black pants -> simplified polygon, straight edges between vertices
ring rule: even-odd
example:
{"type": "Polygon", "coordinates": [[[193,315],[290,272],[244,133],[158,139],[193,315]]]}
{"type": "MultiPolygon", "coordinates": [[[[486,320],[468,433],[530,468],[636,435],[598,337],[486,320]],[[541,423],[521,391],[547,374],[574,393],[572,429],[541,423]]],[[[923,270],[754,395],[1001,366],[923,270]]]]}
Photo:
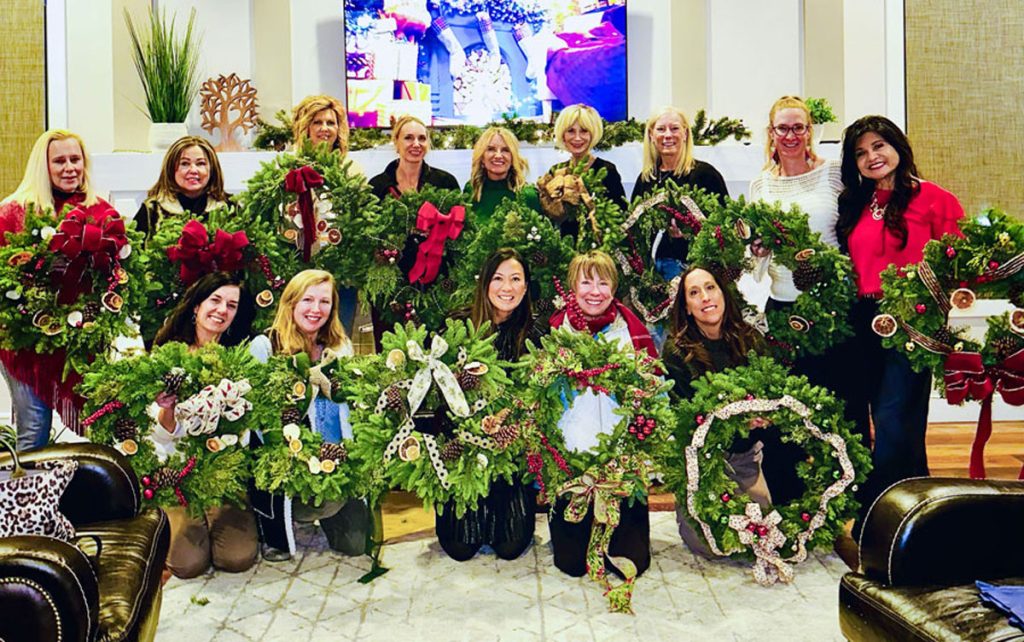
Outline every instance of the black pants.
{"type": "Polygon", "coordinates": [[[443,550],[455,561],[464,561],[471,559],[484,544],[488,544],[499,558],[513,560],[521,556],[533,541],[536,520],[535,516],[536,492],[532,484],[513,483],[500,479],[493,482],[487,496],[481,499],[476,509],[469,510],[460,518],[456,517],[454,503],[449,501],[435,519],[435,527],[438,540],[443,550]]]}
{"type": "MultiPolygon", "coordinates": [[[[568,503],[567,499],[559,498],[549,516],[549,524],[555,567],[569,575],[577,578],[586,574],[586,554],[590,539],[593,520],[593,505],[589,509],[583,520],[576,524],[565,520],[564,513],[568,503]]],[[[608,557],[628,557],[637,566],[637,576],[641,575],[649,568],[651,559],[650,544],[650,526],[648,505],[636,500],[631,507],[624,499],[620,504],[620,522],[613,532],[608,549],[608,557]]],[[[608,569],[621,578],[623,574],[606,558],[605,563],[608,569]]]]}

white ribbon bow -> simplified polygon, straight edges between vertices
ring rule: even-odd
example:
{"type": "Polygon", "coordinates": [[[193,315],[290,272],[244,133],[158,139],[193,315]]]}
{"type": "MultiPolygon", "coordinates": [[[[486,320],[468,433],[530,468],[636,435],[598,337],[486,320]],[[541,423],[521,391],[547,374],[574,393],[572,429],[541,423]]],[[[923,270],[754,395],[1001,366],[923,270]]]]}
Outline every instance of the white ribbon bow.
{"type": "Polygon", "coordinates": [[[429,353],[424,353],[423,349],[414,341],[407,341],[407,350],[410,360],[425,364],[414,376],[408,395],[411,416],[415,414],[431,387],[432,382],[436,381],[439,389],[447,402],[450,410],[458,417],[470,417],[470,408],[463,392],[451,370],[440,358],[447,352],[449,346],[442,336],[434,335],[429,353]]]}
{"type": "Polygon", "coordinates": [[[756,557],[756,561],[752,571],[755,579],[761,586],[769,586],[779,581],[790,583],[795,575],[792,567],[778,555],[777,550],[786,542],[786,536],[778,527],[783,517],[775,510],[762,518],[761,508],[757,503],[751,502],[746,505],[744,515],[733,515],[729,517],[728,526],[737,531],[740,542],[751,547],[756,557]]]}
{"type": "Polygon", "coordinates": [[[222,416],[229,421],[236,421],[252,408],[252,403],[243,397],[251,390],[251,386],[246,378],[235,383],[225,378],[216,386],[210,385],[203,388],[200,392],[177,405],[175,411],[175,419],[185,427],[186,433],[192,436],[211,434],[217,431],[219,421],[222,416]]]}
{"type": "Polygon", "coordinates": [[[312,366],[309,371],[309,383],[312,388],[312,394],[311,403],[315,400],[318,394],[322,394],[327,399],[332,399],[332,384],[329,377],[324,374],[324,369],[335,361],[339,360],[342,355],[329,348],[325,348],[322,353],[320,361],[316,366],[312,366]]]}

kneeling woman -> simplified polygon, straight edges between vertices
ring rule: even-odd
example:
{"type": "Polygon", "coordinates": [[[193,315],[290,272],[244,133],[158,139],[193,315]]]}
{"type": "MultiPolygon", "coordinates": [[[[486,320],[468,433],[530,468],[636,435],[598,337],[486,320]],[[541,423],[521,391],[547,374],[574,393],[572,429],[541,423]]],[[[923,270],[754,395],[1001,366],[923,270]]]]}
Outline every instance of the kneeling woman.
{"type": "MultiPolygon", "coordinates": [[[[640,319],[614,297],[619,276],[612,258],[599,250],[574,257],[568,268],[568,279],[577,305],[557,313],[550,320],[551,329],[566,328],[596,336],[602,333],[606,339],[618,342],[620,348],[646,352],[653,358],[659,357],[646,327],[640,319]]],[[[567,449],[575,452],[586,451],[598,446],[598,434],[610,434],[621,417],[614,414],[617,404],[608,396],[588,389],[573,399],[558,424],[567,449]]],[[[593,519],[592,506],[582,521],[574,524],[564,520],[567,499],[561,498],[556,502],[549,521],[555,566],[572,577],[586,574],[586,555],[593,519]]],[[[639,576],[650,566],[650,525],[647,505],[636,501],[631,507],[624,499],[620,504],[621,519],[610,540],[608,558],[625,556],[634,562],[639,576]]],[[[607,566],[618,572],[610,562],[606,561],[607,566]]]]}
{"type": "MultiPolygon", "coordinates": [[[[285,288],[272,326],[266,334],[256,337],[250,345],[250,351],[258,360],[265,361],[272,355],[293,355],[304,351],[313,363],[318,363],[326,350],[342,357],[350,357],[354,354],[352,343],[346,335],[338,317],[338,293],[334,278],[326,271],[310,269],[297,273],[285,288]]],[[[324,502],[319,508],[299,504],[292,505],[291,498],[257,493],[256,508],[264,541],[270,549],[263,556],[270,561],[284,561],[296,551],[291,518],[308,523],[318,520],[332,549],[350,556],[363,555],[373,522],[366,503],[359,498],[343,502],[324,502]]],[[[313,430],[319,433],[325,442],[338,444],[344,438],[352,438],[348,406],[317,395],[306,416],[313,430]]]]}
{"type": "MultiPolygon", "coordinates": [[[[166,566],[178,578],[191,578],[202,574],[210,567],[230,572],[242,572],[253,566],[258,558],[259,547],[256,519],[251,509],[225,504],[217,508],[207,510],[202,517],[189,517],[185,508],[176,506],[164,508],[170,522],[171,542],[166,566]]],[[[192,351],[210,343],[233,346],[247,339],[254,315],[254,302],[240,278],[219,272],[204,276],[188,289],[156,335],[153,346],[175,341],[187,344],[192,351]]],[[[160,425],[153,434],[158,451],[167,456],[174,452],[177,441],[185,435],[184,426],[176,422],[174,412],[177,401],[176,396],[160,393],[152,409],[160,425]]]]}
{"type": "MultiPolygon", "coordinates": [[[[436,515],[436,531],[440,545],[451,558],[461,562],[472,558],[483,544],[489,545],[498,557],[509,560],[518,558],[534,539],[536,491],[531,484],[525,485],[517,481],[509,482],[499,479],[491,484],[488,495],[480,501],[477,508],[469,511],[461,518],[455,518],[455,502],[445,504],[443,514],[436,515]]],[[[472,306],[453,315],[459,318],[469,318],[477,326],[490,321],[492,333],[497,334],[495,344],[500,359],[512,362],[517,361],[526,350],[526,339],[539,339],[532,313],[532,304],[529,290],[530,276],[527,264],[516,250],[504,247],[491,255],[483,265],[478,279],[472,306]]]]}

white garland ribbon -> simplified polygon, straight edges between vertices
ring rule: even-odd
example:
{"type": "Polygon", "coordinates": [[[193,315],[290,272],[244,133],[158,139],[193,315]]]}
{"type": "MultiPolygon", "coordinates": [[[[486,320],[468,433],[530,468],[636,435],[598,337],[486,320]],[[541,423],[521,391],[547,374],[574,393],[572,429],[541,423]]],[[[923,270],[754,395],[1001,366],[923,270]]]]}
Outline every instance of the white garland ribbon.
{"type": "Polygon", "coordinates": [[[407,350],[410,360],[424,364],[413,377],[408,396],[410,415],[415,414],[431,387],[435,380],[439,389],[447,402],[451,411],[458,417],[470,417],[470,408],[463,392],[450,368],[440,359],[448,350],[448,344],[442,336],[434,334],[429,352],[425,352],[417,342],[411,340],[407,342],[407,350]]]}
{"type": "MultiPolygon", "coordinates": [[[[687,474],[686,503],[689,514],[697,522],[712,552],[719,556],[730,555],[720,549],[710,526],[701,517],[696,506],[696,495],[699,490],[700,475],[699,454],[705,443],[715,419],[726,420],[739,414],[773,412],[781,408],[787,408],[802,418],[804,426],[813,437],[830,445],[839,461],[841,472],[839,479],[825,489],[819,501],[818,509],[808,522],[808,528],[798,534],[792,548],[794,555],[781,561],[788,564],[795,564],[807,559],[807,543],[826,521],[828,505],[832,499],[844,493],[853,482],[855,473],[847,451],[845,439],[835,433],[824,433],[811,420],[811,411],[806,405],[788,394],[778,399],[755,399],[732,402],[715,410],[695,431],[692,441],[684,449],[687,474]]],[[[755,546],[753,551],[758,558],[753,571],[756,580],[760,583],[759,568],[769,584],[780,581],[787,583],[792,580],[792,573],[779,572],[779,567],[768,556],[763,559],[777,570],[769,574],[755,546]]],[[[769,552],[765,550],[763,554],[767,556],[769,552]]]]}
{"type": "Polygon", "coordinates": [[[318,364],[310,368],[309,373],[309,383],[312,388],[312,397],[311,402],[315,401],[318,394],[322,394],[327,399],[332,399],[332,385],[329,377],[324,373],[324,369],[336,361],[340,360],[341,355],[330,348],[325,348],[322,353],[321,358],[318,364]]]}
{"type": "Polygon", "coordinates": [[[752,502],[746,505],[744,515],[733,515],[729,517],[728,526],[737,531],[740,542],[751,547],[757,559],[752,570],[756,581],[763,586],[769,586],[779,581],[790,584],[794,575],[793,568],[784,561],[777,551],[786,542],[786,537],[778,527],[782,520],[782,516],[774,510],[765,517],[762,517],[761,507],[756,503],[752,502]]]}
{"type": "Polygon", "coordinates": [[[246,378],[235,382],[225,378],[217,385],[209,385],[196,394],[175,406],[175,419],[184,426],[188,435],[195,436],[216,433],[220,418],[224,417],[227,421],[236,421],[252,408],[252,403],[243,397],[251,390],[251,386],[246,378]]]}

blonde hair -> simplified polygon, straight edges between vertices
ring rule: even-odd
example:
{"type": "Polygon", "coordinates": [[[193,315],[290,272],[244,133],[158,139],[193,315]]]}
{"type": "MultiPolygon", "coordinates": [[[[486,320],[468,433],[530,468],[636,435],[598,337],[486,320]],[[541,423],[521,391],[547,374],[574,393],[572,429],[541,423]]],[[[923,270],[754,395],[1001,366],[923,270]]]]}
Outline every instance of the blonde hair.
{"type": "Polygon", "coordinates": [[[674,167],[670,168],[670,172],[676,177],[685,176],[693,170],[695,164],[691,126],[685,114],[677,108],[670,106],[662,108],[651,116],[646,123],[643,144],[643,169],[640,176],[646,180],[653,180],[660,168],[661,159],[653,140],[653,130],[657,121],[665,115],[674,115],[679,119],[682,125],[685,139],[682,151],[678,156],[674,167]]]}
{"type": "Polygon", "coordinates": [[[147,196],[161,200],[168,200],[173,199],[182,192],[181,187],[176,183],[175,176],[181,156],[188,148],[195,146],[200,148],[206,156],[209,166],[209,178],[205,191],[209,198],[223,202],[227,201],[227,196],[224,190],[223,181],[223,174],[216,151],[208,141],[200,137],[192,136],[185,136],[177,140],[168,149],[163,159],[161,174],[158,180],[149,190],[147,196]]]}
{"type": "Polygon", "coordinates": [[[598,277],[610,282],[613,297],[617,289],[619,278],[617,268],[612,258],[606,253],[599,250],[592,250],[586,253],[574,256],[569,265],[567,277],[570,289],[575,289],[580,277],[596,273],[598,277]]]}
{"type": "Polygon", "coordinates": [[[336,282],[329,272],[316,269],[307,269],[296,274],[285,287],[280,300],[270,332],[276,353],[291,355],[304,351],[310,354],[315,346],[301,331],[294,320],[294,309],[308,288],[328,282],[331,288],[332,305],[328,320],[318,332],[315,343],[334,350],[340,349],[348,340],[338,315],[338,295],[336,282]]]}
{"type": "Polygon", "coordinates": [[[494,135],[498,135],[510,149],[512,160],[506,180],[508,186],[514,193],[518,193],[526,184],[526,178],[528,171],[527,161],[520,155],[519,142],[513,133],[504,127],[493,126],[486,129],[479,137],[473,147],[470,182],[473,188],[473,199],[478,202],[481,198],[483,185],[487,174],[483,164],[483,157],[491,139],[494,135]]]}
{"type": "Polygon", "coordinates": [[[807,123],[807,142],[806,147],[808,160],[813,165],[817,161],[818,157],[813,149],[813,124],[810,111],[805,102],[798,96],[788,95],[780,98],[774,102],[770,110],[766,129],[767,135],[765,150],[766,162],[763,169],[777,173],[779,168],[777,151],[774,144],[773,121],[779,111],[791,108],[799,109],[804,113],[807,123]]]}
{"type": "Polygon", "coordinates": [[[327,95],[312,95],[305,98],[293,108],[292,117],[292,132],[296,150],[300,150],[308,137],[309,129],[316,114],[324,110],[334,110],[338,124],[338,136],[333,147],[342,155],[347,154],[348,150],[349,129],[345,107],[338,99],[327,95]]]}
{"type": "Polygon", "coordinates": [[[397,148],[398,143],[401,131],[408,123],[417,123],[424,127],[427,133],[427,153],[430,148],[430,129],[420,118],[410,115],[403,115],[397,119],[392,127],[391,137],[393,145],[397,148]]]}
{"type": "Polygon", "coordinates": [[[83,139],[75,133],[60,129],[51,129],[40,135],[35,141],[26,164],[23,179],[13,193],[2,202],[17,202],[24,206],[32,204],[45,209],[54,207],[52,182],[50,176],[48,151],[51,142],[71,139],[77,141],[81,149],[83,160],[82,182],[77,192],[85,194],[83,205],[94,205],[99,200],[91,184],[90,177],[91,163],[83,139]]]}
{"type": "Polygon", "coordinates": [[[554,125],[555,148],[565,150],[564,137],[567,130],[572,126],[578,124],[592,135],[587,149],[588,153],[599,143],[603,135],[603,125],[601,117],[595,108],[585,104],[580,103],[568,107],[561,111],[554,125]]]}

